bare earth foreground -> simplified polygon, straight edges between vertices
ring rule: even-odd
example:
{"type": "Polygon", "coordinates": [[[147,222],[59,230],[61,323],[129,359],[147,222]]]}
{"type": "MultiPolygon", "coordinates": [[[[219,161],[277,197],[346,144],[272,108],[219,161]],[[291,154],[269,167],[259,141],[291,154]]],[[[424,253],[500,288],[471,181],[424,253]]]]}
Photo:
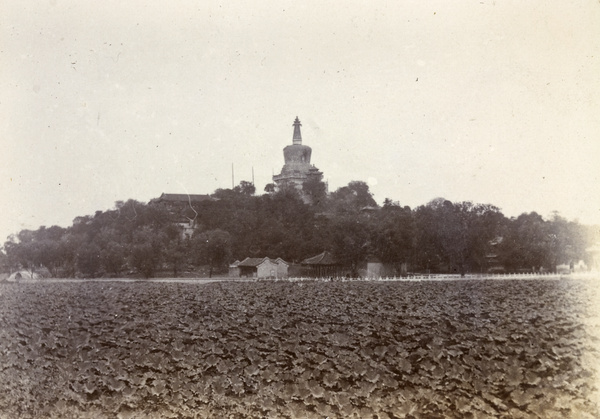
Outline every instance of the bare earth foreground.
{"type": "Polygon", "coordinates": [[[190,283],[174,282],[53,282],[0,283],[0,417],[139,417],[446,418],[493,417],[588,418],[599,417],[598,399],[600,344],[600,281],[592,280],[473,280],[402,282],[235,282],[190,283]]]}

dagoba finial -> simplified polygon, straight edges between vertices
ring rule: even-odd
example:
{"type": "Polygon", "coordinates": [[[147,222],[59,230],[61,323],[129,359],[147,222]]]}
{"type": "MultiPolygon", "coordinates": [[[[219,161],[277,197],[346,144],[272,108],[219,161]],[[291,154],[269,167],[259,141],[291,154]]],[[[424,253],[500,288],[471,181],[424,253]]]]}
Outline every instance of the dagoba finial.
{"type": "Polygon", "coordinates": [[[294,128],[293,137],[293,144],[302,144],[302,140],[300,128],[302,124],[301,123],[297,116],[293,124],[294,128]]]}

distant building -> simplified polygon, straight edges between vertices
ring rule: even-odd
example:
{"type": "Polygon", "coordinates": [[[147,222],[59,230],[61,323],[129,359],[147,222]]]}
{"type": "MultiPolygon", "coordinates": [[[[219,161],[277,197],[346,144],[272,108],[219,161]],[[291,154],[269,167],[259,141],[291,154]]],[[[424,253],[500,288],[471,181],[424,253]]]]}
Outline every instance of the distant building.
{"type": "Polygon", "coordinates": [[[216,199],[207,194],[174,194],[162,193],[160,197],[152,200],[154,202],[177,203],[177,204],[182,203],[186,204],[190,203],[194,203],[206,201],[215,200],[216,199]]]}
{"type": "Polygon", "coordinates": [[[389,263],[385,263],[373,256],[369,256],[366,261],[359,269],[359,275],[368,278],[393,277],[398,276],[403,276],[407,275],[408,265],[406,262],[389,263]]]}
{"type": "Polygon", "coordinates": [[[246,259],[232,263],[229,267],[229,275],[233,277],[262,278],[284,278],[288,276],[288,270],[289,264],[282,259],[281,258],[273,259],[267,257],[261,258],[251,258],[247,257],[246,259]]]}
{"type": "Polygon", "coordinates": [[[323,173],[311,163],[311,157],[312,151],[311,147],[302,144],[301,128],[301,124],[297,116],[293,124],[294,128],[293,135],[293,144],[285,147],[283,151],[285,163],[280,174],[272,176],[277,191],[287,187],[294,187],[301,190],[303,183],[312,177],[322,181],[323,173]]]}
{"type": "Polygon", "coordinates": [[[558,264],[556,267],[556,272],[561,274],[576,273],[587,272],[591,269],[587,265],[584,260],[580,260],[576,263],[573,261],[569,261],[569,263],[558,264]]]}
{"type": "Polygon", "coordinates": [[[360,209],[360,214],[367,216],[369,218],[374,214],[380,211],[382,209],[381,208],[374,206],[365,206],[361,208],[360,209]]]}
{"type": "Polygon", "coordinates": [[[236,261],[230,264],[229,267],[229,276],[232,277],[239,277],[240,275],[240,269],[238,265],[239,265],[240,261],[238,260],[236,260],[236,261]]]}
{"type": "Polygon", "coordinates": [[[341,267],[330,252],[325,251],[317,255],[306,259],[301,262],[301,266],[305,268],[304,273],[309,276],[314,277],[336,277],[340,276],[342,271],[341,267]]]}
{"type": "Polygon", "coordinates": [[[505,266],[501,263],[499,255],[499,247],[503,241],[503,237],[499,236],[488,242],[488,246],[486,254],[487,271],[490,273],[505,273],[505,266]]]}

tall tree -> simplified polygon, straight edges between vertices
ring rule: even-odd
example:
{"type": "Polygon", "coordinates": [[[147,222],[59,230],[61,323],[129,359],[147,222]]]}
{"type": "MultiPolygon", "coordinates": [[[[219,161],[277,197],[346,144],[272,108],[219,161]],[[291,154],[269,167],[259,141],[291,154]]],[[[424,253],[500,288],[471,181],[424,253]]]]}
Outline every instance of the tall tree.
{"type": "Polygon", "coordinates": [[[74,277],[77,271],[77,254],[79,249],[88,244],[89,240],[85,232],[75,233],[73,229],[69,229],[65,235],[64,234],[60,241],[60,249],[62,257],[61,271],[64,276],[70,277],[74,277]]]}
{"type": "Polygon", "coordinates": [[[247,196],[251,196],[255,194],[256,190],[256,189],[253,183],[251,182],[246,181],[242,180],[239,185],[235,187],[233,191],[247,196]]]}
{"type": "Polygon", "coordinates": [[[209,265],[209,277],[211,277],[214,271],[226,267],[231,256],[231,236],[228,232],[218,229],[199,233],[193,237],[193,246],[198,263],[209,265]]]}
{"type": "Polygon", "coordinates": [[[173,272],[173,276],[177,277],[182,266],[185,262],[186,258],[188,258],[189,239],[182,236],[182,232],[180,228],[174,224],[171,224],[166,226],[163,230],[166,241],[164,251],[165,262],[170,266],[173,272]]]}
{"type": "Polygon", "coordinates": [[[268,193],[270,194],[275,192],[275,184],[273,183],[269,183],[265,185],[264,192],[268,193]]]}
{"type": "Polygon", "coordinates": [[[44,239],[35,243],[36,248],[37,258],[36,262],[45,267],[53,278],[57,276],[58,268],[63,264],[63,255],[62,250],[60,247],[60,240],[44,239]]]}
{"type": "Polygon", "coordinates": [[[561,216],[558,212],[554,212],[551,218],[546,224],[548,237],[550,269],[554,270],[558,264],[575,264],[586,257],[586,248],[591,244],[587,241],[585,228],[581,226],[578,222],[568,220],[561,216]]]}
{"type": "Polygon", "coordinates": [[[339,214],[357,214],[363,207],[378,207],[369,189],[368,184],[362,181],[352,181],[346,186],[340,187],[334,192],[330,194],[328,204],[329,210],[339,214]]]}
{"type": "Polygon", "coordinates": [[[532,270],[537,270],[541,267],[545,267],[550,268],[551,264],[549,257],[550,243],[550,238],[546,222],[539,214],[532,212],[528,214],[522,214],[518,217],[509,223],[504,235],[503,240],[499,247],[500,260],[507,269],[513,271],[523,269],[532,270]]]}
{"type": "Polygon", "coordinates": [[[103,246],[100,250],[100,261],[105,271],[114,276],[119,276],[123,270],[127,259],[127,255],[125,246],[117,241],[110,241],[103,246]]]}
{"type": "Polygon", "coordinates": [[[388,205],[384,205],[382,209],[373,219],[371,230],[372,253],[384,263],[396,265],[397,270],[400,270],[401,265],[412,261],[415,248],[415,225],[412,212],[409,207],[402,208],[397,204],[393,204],[389,201],[388,205]]]}
{"type": "Polygon", "coordinates": [[[100,249],[95,243],[86,243],[77,250],[77,267],[79,271],[83,274],[87,276],[94,277],[98,274],[101,268],[100,249]]]}
{"type": "Polygon", "coordinates": [[[358,276],[358,269],[359,265],[368,255],[370,250],[369,231],[365,219],[357,219],[353,217],[341,217],[333,221],[332,226],[332,235],[333,243],[332,254],[337,261],[350,270],[352,276],[358,276]]]}
{"type": "Polygon", "coordinates": [[[422,270],[428,272],[437,272],[447,270],[448,264],[447,256],[443,247],[440,235],[441,223],[441,219],[440,212],[446,200],[442,198],[436,198],[425,205],[417,207],[414,212],[414,216],[416,232],[416,251],[414,261],[416,270],[422,270]]]}
{"type": "Polygon", "coordinates": [[[137,269],[147,278],[152,277],[160,266],[163,259],[164,236],[153,230],[148,226],[144,226],[143,228],[135,232],[131,246],[130,261],[131,265],[137,269]]]}
{"type": "Polygon", "coordinates": [[[327,187],[325,183],[316,177],[312,177],[303,183],[302,188],[303,194],[307,197],[309,202],[313,205],[319,207],[325,204],[325,201],[327,197],[327,187]]]}

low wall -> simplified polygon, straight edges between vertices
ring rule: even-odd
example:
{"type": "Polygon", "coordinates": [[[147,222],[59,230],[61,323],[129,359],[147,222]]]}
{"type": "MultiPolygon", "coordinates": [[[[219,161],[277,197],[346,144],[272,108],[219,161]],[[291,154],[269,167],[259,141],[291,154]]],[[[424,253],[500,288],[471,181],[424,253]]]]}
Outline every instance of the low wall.
{"type": "MultiPolygon", "coordinates": [[[[600,272],[587,272],[583,273],[573,273],[569,274],[551,273],[522,273],[500,274],[466,274],[462,276],[458,274],[433,274],[413,275],[402,277],[398,276],[371,278],[351,278],[341,277],[333,278],[334,281],[408,281],[463,280],[509,280],[546,279],[550,280],[565,279],[591,279],[593,280],[600,279],[600,272]]],[[[333,279],[329,278],[292,277],[286,280],[293,281],[329,281],[333,279]]]]}

